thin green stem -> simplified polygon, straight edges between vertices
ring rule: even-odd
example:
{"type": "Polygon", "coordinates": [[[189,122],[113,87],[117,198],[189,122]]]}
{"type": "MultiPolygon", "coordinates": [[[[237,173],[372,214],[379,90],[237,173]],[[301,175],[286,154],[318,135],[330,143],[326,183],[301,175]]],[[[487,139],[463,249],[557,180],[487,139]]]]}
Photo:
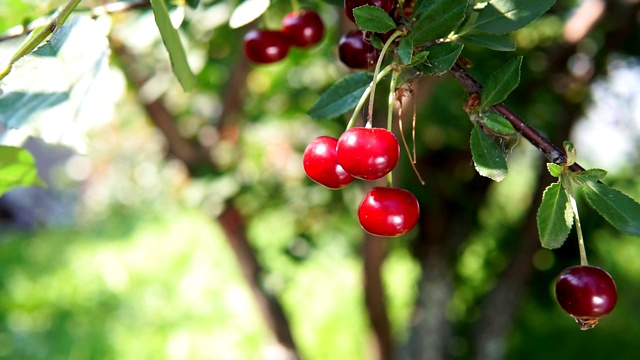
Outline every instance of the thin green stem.
{"type": "Polygon", "coordinates": [[[579,216],[578,209],[574,194],[572,181],[569,174],[565,172],[561,175],[561,179],[563,187],[569,199],[570,204],[574,216],[574,220],[576,227],[580,257],[580,264],[587,267],[588,263],[582,230],[579,216]]]}
{"type": "Polygon", "coordinates": [[[371,95],[369,99],[369,104],[367,120],[368,127],[372,122],[373,116],[374,100],[375,94],[375,90],[378,80],[377,79],[380,72],[381,66],[385,56],[389,48],[394,41],[399,36],[403,34],[403,30],[396,30],[389,38],[383,47],[378,58],[374,71],[374,79],[371,85],[371,95]]]}
{"type": "Polygon", "coordinates": [[[69,0],[64,6],[60,8],[51,16],[49,21],[42,26],[37,28],[24,40],[22,44],[6,65],[5,69],[0,74],[0,80],[2,80],[10,71],[13,65],[22,57],[30,53],[35,49],[50,35],[65,22],[68,17],[78,5],[81,0],[69,0]]]}
{"type": "Polygon", "coordinates": [[[390,65],[380,71],[377,77],[374,77],[371,84],[366,88],[355,108],[349,121],[346,128],[347,130],[353,127],[355,124],[359,113],[362,109],[368,97],[371,93],[372,87],[389,73],[394,68],[390,65]]]}
{"type": "Polygon", "coordinates": [[[396,89],[399,76],[400,72],[394,70],[391,75],[389,92],[388,101],[387,125],[387,130],[392,131],[393,129],[393,114],[394,106],[396,99],[396,89]]]}
{"type": "Polygon", "coordinates": [[[298,0],[290,0],[291,2],[292,7],[292,11],[297,14],[300,10],[300,6],[298,0]]]}

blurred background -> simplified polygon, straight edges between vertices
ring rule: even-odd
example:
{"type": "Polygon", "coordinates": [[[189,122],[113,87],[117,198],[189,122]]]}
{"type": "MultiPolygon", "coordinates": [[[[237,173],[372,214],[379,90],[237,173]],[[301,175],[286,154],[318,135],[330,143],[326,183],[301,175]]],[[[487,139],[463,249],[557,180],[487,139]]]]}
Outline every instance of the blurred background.
{"type": "MultiPolygon", "coordinates": [[[[416,109],[417,170],[427,183],[421,186],[403,150],[394,185],[410,189],[421,202],[420,227],[404,237],[388,239],[365,235],[357,221],[357,206],[371,184],[359,181],[340,191],[330,191],[308,180],[301,166],[302,150],[319,135],[340,136],[347,118],[313,121],[305,114],[324,89],[350,72],[336,57],[339,37],[353,27],[336,4],[303,1],[302,6],[318,10],[328,30],[322,43],[308,50],[292,49],[284,62],[260,66],[249,64],[242,51],[242,35],[252,27],[277,28],[292,3],[276,0],[259,20],[234,30],[227,23],[238,3],[230,0],[201,0],[196,8],[175,3],[169,8],[187,49],[188,59],[198,79],[198,90],[185,94],[174,76],[148,3],[141,1],[83,1],[69,24],[74,28],[53,64],[45,63],[21,79],[37,112],[3,114],[2,144],[22,146],[32,152],[47,188],[17,188],[0,197],[0,359],[566,359],[632,358],[640,352],[640,240],[618,232],[578,197],[590,263],[608,270],[618,284],[618,307],[593,330],[583,331],[556,305],[551,287],[560,270],[580,262],[574,230],[563,247],[554,251],[541,249],[534,220],[542,191],[554,180],[546,173],[545,160],[524,138],[505,142],[510,174],[498,184],[475,173],[469,149],[471,123],[463,109],[466,94],[451,76],[411,78],[416,109]],[[35,95],[63,93],[48,104],[35,95]]],[[[524,59],[520,85],[505,103],[557,145],[568,138],[575,143],[581,165],[609,170],[605,183],[640,200],[638,175],[640,123],[639,0],[559,0],[547,15],[512,34],[524,59]]],[[[21,44],[20,26],[51,13],[62,1],[4,0],[0,10],[0,59],[5,60],[21,44]]],[[[468,46],[461,53],[473,63],[470,73],[481,81],[515,55],[468,46]]],[[[385,85],[378,92],[380,121],[385,122],[385,85]]],[[[405,133],[410,130],[410,116],[405,116],[405,133]]]]}

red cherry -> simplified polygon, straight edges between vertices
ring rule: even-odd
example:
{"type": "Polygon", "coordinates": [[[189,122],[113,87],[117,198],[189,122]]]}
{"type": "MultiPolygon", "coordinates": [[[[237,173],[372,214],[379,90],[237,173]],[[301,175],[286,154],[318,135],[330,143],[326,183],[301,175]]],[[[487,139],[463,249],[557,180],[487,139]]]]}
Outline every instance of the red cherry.
{"type": "Polygon", "coordinates": [[[254,63],[265,64],[277,62],[285,58],[288,53],[290,47],[287,36],[285,36],[282,32],[262,29],[252,29],[245,34],[244,39],[244,51],[247,57],[254,63]]]}
{"type": "Polygon", "coordinates": [[[582,330],[586,330],[594,327],[597,323],[599,318],[608,314],[614,309],[617,301],[617,291],[615,283],[611,276],[604,270],[598,267],[592,266],[573,266],[562,271],[555,283],[555,294],[558,303],[563,310],[575,318],[582,330]]]}
{"type": "Polygon", "coordinates": [[[289,37],[291,45],[302,48],[305,48],[319,43],[323,38],[325,29],[322,20],[318,14],[318,13],[312,10],[302,10],[298,12],[292,12],[286,15],[282,22],[282,32],[289,37]]]}
{"type": "Polygon", "coordinates": [[[355,180],[354,178],[345,171],[337,162],[336,151],[337,139],[329,136],[320,136],[309,143],[303,154],[303,166],[306,173],[312,180],[330,189],[339,189],[345,187],[355,180]]]}
{"type": "Polygon", "coordinates": [[[396,0],[344,0],[344,4],[345,14],[351,21],[355,23],[355,20],[353,14],[353,9],[357,7],[365,5],[369,5],[379,7],[386,11],[387,13],[391,13],[394,8],[396,4],[396,0]]]}
{"type": "Polygon", "coordinates": [[[347,66],[354,69],[365,69],[372,68],[376,63],[381,52],[373,46],[366,38],[364,32],[360,30],[354,30],[343,35],[339,42],[339,59],[347,66]]]}
{"type": "Polygon", "coordinates": [[[419,216],[419,203],[412,193],[404,189],[381,187],[375,187],[366,194],[359,207],[358,214],[360,223],[364,230],[374,235],[394,237],[405,234],[411,230],[417,224],[419,216]]]}
{"type": "Polygon", "coordinates": [[[344,132],[338,140],[336,149],[338,162],[347,173],[354,177],[366,180],[374,180],[382,177],[389,173],[396,166],[399,156],[399,144],[394,134],[387,130],[382,128],[376,128],[354,127],[344,132]]]}

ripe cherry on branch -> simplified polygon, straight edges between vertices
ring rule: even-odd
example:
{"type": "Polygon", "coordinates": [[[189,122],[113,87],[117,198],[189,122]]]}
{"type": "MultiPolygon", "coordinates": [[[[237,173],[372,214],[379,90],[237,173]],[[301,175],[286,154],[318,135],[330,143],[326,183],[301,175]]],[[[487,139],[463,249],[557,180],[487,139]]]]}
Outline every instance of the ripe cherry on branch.
{"type": "Polygon", "coordinates": [[[386,129],[380,128],[376,128],[354,127],[344,132],[338,140],[336,151],[338,162],[347,173],[354,177],[366,180],[373,180],[378,179],[388,174],[396,165],[398,161],[400,148],[397,139],[393,133],[386,129]]]}
{"type": "Polygon", "coordinates": [[[364,230],[374,235],[381,236],[395,237],[405,234],[415,227],[418,221],[419,215],[419,203],[412,193],[403,189],[383,187],[375,187],[366,194],[361,203],[358,210],[358,215],[360,223],[364,230]]]}
{"type": "Polygon", "coordinates": [[[245,34],[244,39],[244,51],[247,57],[254,63],[265,64],[273,63],[282,60],[287,56],[290,47],[288,39],[282,32],[262,29],[252,29],[245,34]]]}
{"type": "Polygon", "coordinates": [[[365,33],[360,30],[354,30],[343,35],[340,40],[338,48],[340,60],[347,66],[354,69],[365,69],[372,68],[377,61],[380,54],[380,51],[373,46],[366,37],[365,33]]]}
{"type": "Polygon", "coordinates": [[[558,303],[563,310],[575,318],[582,330],[592,329],[598,322],[599,318],[608,314],[614,309],[617,301],[617,289],[614,281],[610,275],[603,269],[593,266],[573,266],[562,271],[555,283],[555,293],[558,303]]]}
{"type": "Polygon", "coordinates": [[[303,154],[303,166],[307,176],[316,182],[330,189],[339,189],[345,187],[355,180],[351,175],[350,175],[338,164],[337,160],[336,151],[337,139],[329,136],[320,136],[309,143],[303,154]]]}
{"type": "Polygon", "coordinates": [[[323,38],[325,29],[322,20],[316,11],[303,9],[298,12],[291,12],[285,16],[282,22],[282,32],[287,35],[292,46],[303,48],[307,48],[320,42],[323,38]]]}

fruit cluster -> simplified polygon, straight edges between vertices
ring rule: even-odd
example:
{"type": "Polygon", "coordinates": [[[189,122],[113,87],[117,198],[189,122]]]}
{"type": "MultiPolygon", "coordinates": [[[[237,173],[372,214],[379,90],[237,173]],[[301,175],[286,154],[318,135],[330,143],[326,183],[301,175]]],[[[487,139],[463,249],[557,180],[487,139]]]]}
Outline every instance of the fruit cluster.
{"type": "MultiPolygon", "coordinates": [[[[375,180],[383,177],[392,171],[398,161],[400,148],[394,133],[382,128],[355,127],[345,131],[338,139],[327,136],[321,136],[313,140],[306,148],[303,154],[303,168],[310,179],[330,189],[341,189],[353,182],[356,178],[364,180],[375,180]]],[[[359,221],[364,230],[374,235],[393,237],[406,234],[417,224],[419,215],[419,203],[411,192],[403,189],[387,187],[375,187],[366,194],[359,207],[358,212],[359,221]]]]}
{"type": "Polygon", "coordinates": [[[290,12],[283,18],[281,30],[254,29],[247,32],[244,37],[244,52],[248,59],[255,63],[262,64],[267,64],[277,62],[285,58],[287,55],[291,46],[302,48],[307,48],[320,42],[324,35],[325,29],[324,24],[318,13],[312,10],[304,9],[303,10],[290,12]]]}

